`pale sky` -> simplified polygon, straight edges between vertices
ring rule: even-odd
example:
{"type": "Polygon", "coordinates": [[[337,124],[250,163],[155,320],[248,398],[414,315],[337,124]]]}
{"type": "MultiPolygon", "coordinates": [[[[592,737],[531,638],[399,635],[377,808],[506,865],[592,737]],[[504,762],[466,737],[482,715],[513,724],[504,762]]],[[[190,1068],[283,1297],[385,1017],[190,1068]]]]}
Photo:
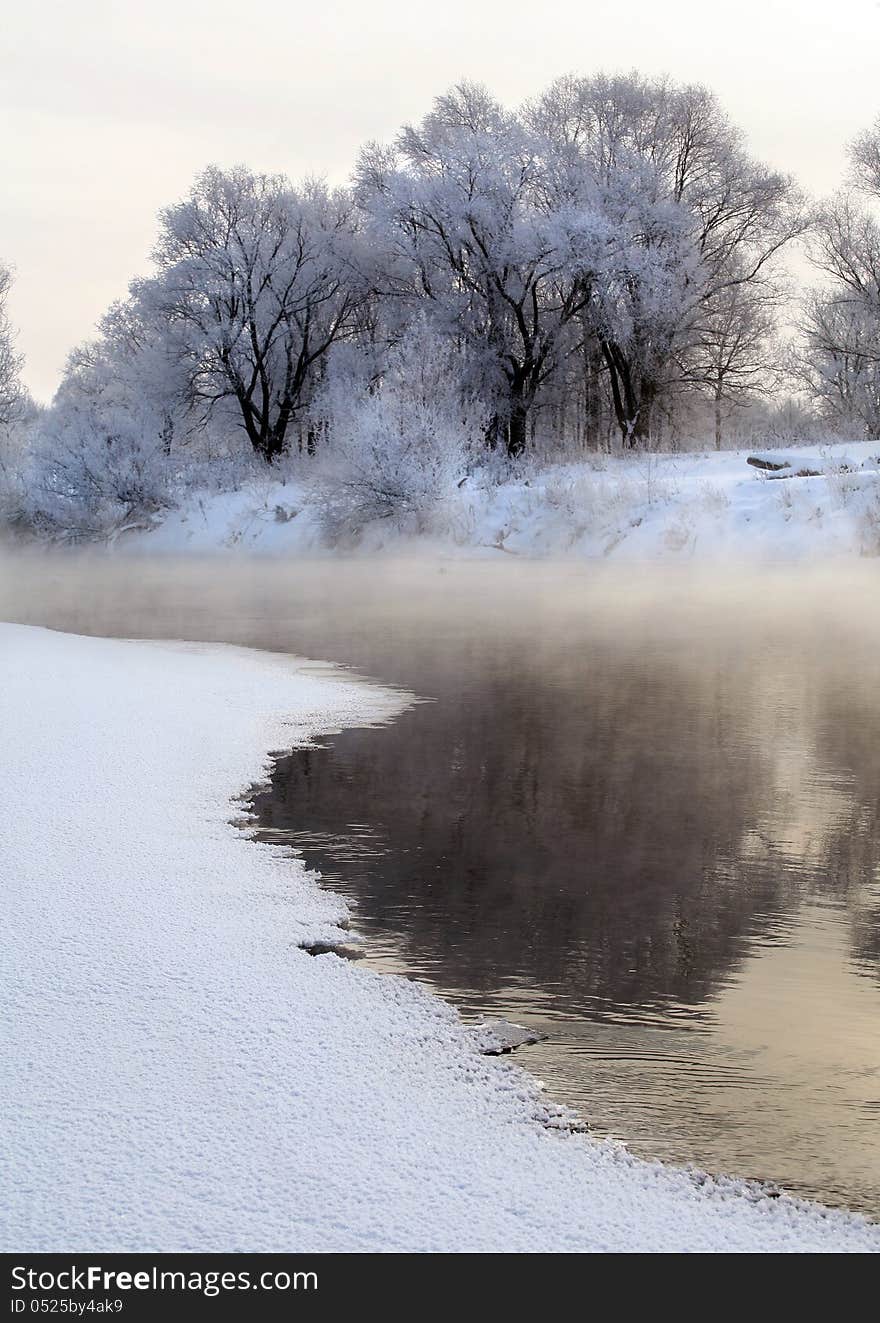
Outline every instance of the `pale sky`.
{"type": "Polygon", "coordinates": [[[402,122],[422,116],[434,96],[462,77],[485,81],[506,104],[516,104],[562,73],[638,70],[710,85],[747,135],[754,154],[795,174],[813,193],[828,193],[842,180],[845,142],[880,115],[879,0],[743,0],[725,5],[699,0],[319,0],[78,0],[38,0],[28,8],[6,1],[0,27],[2,134],[6,184],[0,199],[0,258],[18,271],[10,310],[26,360],[25,380],[38,399],[51,398],[69,348],[90,335],[101,312],[146,266],[158,208],[184,195],[194,174],[210,162],[343,180],[362,141],[392,136],[402,122]]]}

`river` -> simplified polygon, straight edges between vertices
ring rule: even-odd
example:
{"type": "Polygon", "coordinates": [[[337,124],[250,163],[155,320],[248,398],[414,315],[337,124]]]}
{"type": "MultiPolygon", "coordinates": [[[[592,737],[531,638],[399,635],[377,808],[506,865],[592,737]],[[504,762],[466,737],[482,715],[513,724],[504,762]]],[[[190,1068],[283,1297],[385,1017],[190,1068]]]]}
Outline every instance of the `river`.
{"type": "Polygon", "coordinates": [[[314,748],[278,754],[270,784],[252,799],[261,837],[294,848],[351,902],[366,967],[425,980],[472,1018],[503,1016],[547,1035],[516,1056],[600,1135],[616,1135],[640,1155],[768,1180],[827,1202],[880,1215],[880,628],[877,563],[732,572],[674,568],[521,562],[188,560],[37,554],[0,559],[0,617],[87,633],[227,641],[328,660],[411,692],[421,699],[386,728],[345,731],[314,748]]]}

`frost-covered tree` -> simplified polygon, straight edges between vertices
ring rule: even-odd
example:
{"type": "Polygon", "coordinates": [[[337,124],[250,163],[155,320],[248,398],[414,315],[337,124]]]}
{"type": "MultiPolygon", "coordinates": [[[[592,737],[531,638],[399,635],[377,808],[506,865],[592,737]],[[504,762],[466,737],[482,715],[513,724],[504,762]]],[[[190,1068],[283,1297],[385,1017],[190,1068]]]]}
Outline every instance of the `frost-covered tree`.
{"type": "Polygon", "coordinates": [[[849,156],[852,185],[876,198],[880,198],[880,117],[871,127],[856,137],[849,147],[849,156]]]}
{"type": "Polygon", "coordinates": [[[538,138],[479,86],[463,82],[437,101],[420,125],[405,127],[392,150],[371,146],[362,155],[358,173],[358,195],[371,220],[369,235],[382,252],[382,290],[386,298],[420,307],[438,333],[467,351],[470,368],[494,414],[490,440],[503,435],[510,455],[519,455],[525,447],[528,422],[540,391],[567,352],[590,293],[580,271],[588,265],[585,253],[598,243],[593,213],[559,206],[559,195],[549,187],[538,138]]]}
{"type": "Polygon", "coordinates": [[[12,280],[12,272],[0,263],[0,427],[7,427],[15,421],[21,410],[26,397],[19,378],[23,358],[16,352],[14,335],[7,313],[7,302],[12,280]]]}
{"type": "Polygon", "coordinates": [[[872,438],[880,437],[880,328],[874,309],[858,300],[817,292],[805,299],[798,327],[801,339],[791,355],[790,373],[821,415],[841,431],[854,431],[872,438]]]}
{"type": "Polygon", "coordinates": [[[180,338],[174,325],[168,325],[147,298],[140,298],[135,284],[135,295],[112,305],[99,324],[101,338],[73,352],[67,371],[79,371],[81,382],[86,378],[88,366],[106,362],[115,379],[119,404],[137,417],[147,439],[158,441],[164,453],[169,456],[177,445],[185,442],[196,422],[187,367],[186,345],[180,338]]]}
{"type": "Polygon", "coordinates": [[[101,321],[97,337],[71,351],[56,397],[32,430],[29,481],[34,522],[61,537],[79,537],[105,533],[134,516],[141,517],[170,503],[171,489],[185,465],[179,448],[189,439],[192,421],[187,398],[187,384],[174,341],[165,325],[147,312],[136,298],[113,304],[101,321]]]}
{"type": "Polygon", "coordinates": [[[711,93],[699,86],[682,86],[634,75],[562,78],[526,109],[528,122],[542,133],[573,182],[587,180],[590,197],[598,197],[616,240],[612,262],[606,257],[604,287],[598,286],[598,337],[609,378],[616,418],[625,442],[644,443],[650,437],[654,408],[660,395],[678,382],[680,361],[709,305],[718,305],[729,289],[764,279],[775,255],[804,228],[800,197],[791,179],[756,163],[743,148],[741,138],[711,93]]]}
{"type": "MultiPolygon", "coordinates": [[[[107,312],[95,340],[72,353],[56,401],[31,430],[39,518],[76,536],[113,528],[175,499],[205,459],[259,467],[294,447],[314,458],[315,492],[348,528],[381,516],[422,520],[436,492],[454,488],[473,461],[472,445],[498,451],[488,471],[531,446],[546,457],[581,447],[677,443],[681,427],[715,414],[716,444],[732,406],[769,387],[776,354],[773,338],[779,291],[774,259],[805,223],[792,180],[755,162],[709,92],[633,75],[560,79],[534,101],[511,113],[480,86],[464,82],[436,100],[425,118],[404,128],[391,147],[367,146],[348,191],[236,169],[203,171],[184,200],[162,211],[153,271],[107,312]]],[[[827,301],[811,305],[802,376],[814,394],[869,417],[880,308],[880,236],[866,206],[849,201],[825,211],[816,255],[829,286],[827,301]]],[[[16,403],[18,361],[3,311],[9,277],[0,270],[0,419],[16,403]]],[[[853,148],[858,188],[880,192],[880,127],[853,148]]]]}
{"type": "Polygon", "coordinates": [[[138,300],[165,321],[186,369],[191,397],[211,412],[220,404],[231,405],[254,450],[270,462],[284,451],[292,418],[303,402],[319,362],[333,344],[357,331],[358,311],[365,296],[354,262],[355,226],[352,206],[344,194],[333,194],[314,182],[296,191],[284,177],[255,174],[241,167],[226,172],[212,167],[199,176],[186,200],[163,211],[160,237],[153,254],[158,274],[133,289],[138,300]]]}
{"type": "Polygon", "coordinates": [[[811,259],[823,282],[820,288],[806,296],[800,324],[801,340],[793,361],[793,372],[823,415],[845,426],[858,428],[873,437],[880,435],[880,228],[875,209],[880,197],[880,123],[857,139],[850,149],[852,187],[828,201],[819,214],[810,251],[811,259]]]}
{"type": "Polygon", "coordinates": [[[102,535],[134,516],[142,516],[168,506],[171,472],[164,418],[146,391],[132,391],[107,342],[98,340],[73,351],[54,402],[42,420],[35,440],[30,479],[34,522],[56,536],[75,538],[102,535]]]}
{"type": "Polygon", "coordinates": [[[15,348],[15,334],[7,314],[7,302],[13,276],[7,267],[0,265],[0,525],[18,522],[21,516],[25,490],[24,472],[30,435],[39,411],[22,384],[20,373],[23,359],[15,348]]]}
{"type": "Polygon", "coordinates": [[[875,216],[851,194],[842,194],[825,206],[819,216],[811,251],[812,263],[826,279],[827,287],[839,300],[858,305],[880,317],[880,224],[875,216]]]}

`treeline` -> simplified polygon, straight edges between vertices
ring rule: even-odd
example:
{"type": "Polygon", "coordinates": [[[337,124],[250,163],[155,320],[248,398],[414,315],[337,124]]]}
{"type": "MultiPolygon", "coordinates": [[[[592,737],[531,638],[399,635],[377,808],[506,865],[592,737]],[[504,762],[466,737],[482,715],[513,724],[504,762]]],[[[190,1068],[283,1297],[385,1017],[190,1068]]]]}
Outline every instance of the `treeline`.
{"type": "MultiPolygon", "coordinates": [[[[273,464],[290,451],[310,455],[338,446],[350,468],[362,444],[374,467],[397,445],[395,464],[441,466],[463,447],[496,457],[655,446],[698,421],[720,447],[727,419],[736,407],[796,390],[835,429],[880,435],[880,231],[869,207],[880,191],[880,131],[870,131],[852,147],[852,188],[823,208],[810,207],[792,179],[754,160],[714,96],[707,89],[632,76],[561,79],[516,112],[505,110],[483,87],[463,83],[438,99],[421,124],[406,126],[392,145],[367,145],[346,188],[214,167],[197,177],[187,198],[161,212],[152,268],[102,320],[98,338],[72,352],[56,400],[28,435],[41,482],[60,504],[111,483],[123,504],[125,482],[149,486],[148,473],[186,451],[218,460],[233,453],[240,436],[258,459],[273,464]],[[822,276],[818,290],[796,305],[786,279],[785,252],[802,235],[822,276]]],[[[11,334],[0,320],[0,421],[24,417],[11,334]]]]}

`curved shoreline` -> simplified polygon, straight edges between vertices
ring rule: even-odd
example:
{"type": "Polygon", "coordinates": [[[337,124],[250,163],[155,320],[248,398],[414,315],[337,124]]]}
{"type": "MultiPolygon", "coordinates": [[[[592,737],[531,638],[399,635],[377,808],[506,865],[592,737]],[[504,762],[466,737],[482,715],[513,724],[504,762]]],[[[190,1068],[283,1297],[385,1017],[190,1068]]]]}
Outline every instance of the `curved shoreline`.
{"type": "Polygon", "coordinates": [[[268,750],[392,715],[401,698],[323,667],[239,648],[83,638],[4,624],[0,628],[0,714],[9,744],[0,795],[10,934],[2,955],[11,1066],[0,1084],[0,1111],[5,1118],[2,1247],[17,1250],[880,1250],[880,1226],[787,1197],[772,1200],[741,1181],[695,1181],[687,1172],[635,1159],[615,1146],[538,1124],[551,1110],[522,1068],[481,1055],[453,1008],[408,980],[372,974],[332,955],[309,957],[302,942],[339,940],[346,908],[285,851],[255,842],[229,824],[229,799],[265,771],[268,750]]]}

